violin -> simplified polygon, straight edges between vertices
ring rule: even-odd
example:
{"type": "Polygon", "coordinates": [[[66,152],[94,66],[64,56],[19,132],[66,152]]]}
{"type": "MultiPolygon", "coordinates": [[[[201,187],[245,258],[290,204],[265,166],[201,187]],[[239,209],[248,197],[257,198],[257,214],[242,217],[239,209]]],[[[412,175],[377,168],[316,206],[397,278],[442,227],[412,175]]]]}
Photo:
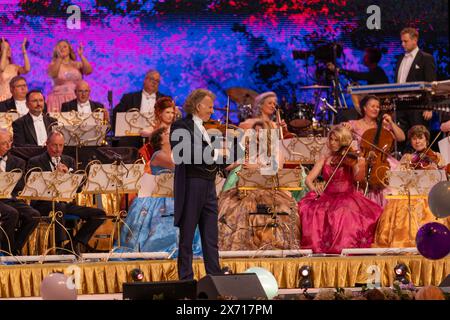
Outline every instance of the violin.
{"type": "Polygon", "coordinates": [[[429,167],[434,163],[437,167],[439,163],[439,158],[437,153],[436,153],[430,149],[427,149],[427,150],[419,152],[414,152],[412,157],[410,161],[410,165],[414,167],[416,169],[435,169],[429,167]]]}
{"type": "Polygon", "coordinates": [[[333,166],[337,166],[341,161],[341,164],[348,167],[352,167],[356,165],[358,161],[359,153],[359,151],[354,149],[351,147],[347,153],[348,146],[342,146],[334,155],[331,160],[331,165],[333,166]]]}
{"type": "MultiPolygon", "coordinates": [[[[211,119],[203,123],[203,125],[207,131],[214,130],[220,131],[222,135],[225,136],[227,127],[226,124],[222,124],[219,120],[215,120],[211,119]]],[[[234,125],[230,124],[228,126],[229,133],[233,134],[235,136],[237,135],[238,127],[234,125]]]]}

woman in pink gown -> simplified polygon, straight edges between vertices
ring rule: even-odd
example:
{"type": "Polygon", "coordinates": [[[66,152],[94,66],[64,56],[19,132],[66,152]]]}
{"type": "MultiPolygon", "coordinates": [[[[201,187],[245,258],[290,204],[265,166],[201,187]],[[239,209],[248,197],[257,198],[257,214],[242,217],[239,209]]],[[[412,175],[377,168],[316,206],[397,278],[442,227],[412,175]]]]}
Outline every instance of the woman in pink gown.
{"type": "Polygon", "coordinates": [[[65,40],[60,40],[55,47],[53,53],[53,58],[48,68],[48,73],[53,81],[53,91],[48,95],[47,104],[48,112],[60,112],[62,103],[76,99],[75,92],[74,92],[77,82],[81,80],[83,75],[88,75],[93,72],[90,64],[83,54],[83,47],[81,43],[77,51],[81,61],[76,61],[76,57],[73,49],[69,43],[65,40]]]}
{"type": "Polygon", "coordinates": [[[30,71],[30,63],[27,55],[26,48],[27,39],[25,38],[22,44],[22,48],[24,64],[23,66],[18,65],[13,63],[11,48],[7,40],[3,38],[0,41],[0,102],[11,98],[12,96],[9,83],[12,78],[18,75],[25,74],[30,71]]]}
{"type": "Polygon", "coordinates": [[[306,178],[306,184],[310,191],[298,204],[299,213],[301,221],[302,234],[300,244],[302,249],[312,249],[314,253],[339,254],[343,248],[361,248],[370,247],[373,241],[377,221],[383,210],[379,205],[365,197],[355,189],[354,182],[363,178],[364,172],[365,159],[360,157],[351,164],[344,162],[338,165],[342,157],[341,151],[346,149],[352,142],[351,132],[343,126],[337,126],[331,130],[328,140],[330,154],[320,159],[314,166],[306,178]],[[326,187],[314,182],[321,172],[325,181],[332,180],[326,187]]]}

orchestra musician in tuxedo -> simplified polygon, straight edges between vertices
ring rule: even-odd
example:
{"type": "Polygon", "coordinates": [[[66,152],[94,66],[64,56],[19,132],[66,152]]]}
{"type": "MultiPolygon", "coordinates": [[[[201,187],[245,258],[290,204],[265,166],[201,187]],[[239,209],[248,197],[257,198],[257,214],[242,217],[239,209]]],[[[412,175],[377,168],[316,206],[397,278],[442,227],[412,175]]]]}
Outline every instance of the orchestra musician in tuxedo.
{"type": "Polygon", "coordinates": [[[79,113],[85,114],[89,114],[99,109],[105,109],[101,103],[90,100],[90,95],[91,89],[89,83],[84,80],[80,80],[75,87],[75,91],[76,99],[63,103],[61,108],[61,112],[66,112],[75,111],[79,113]]]}
{"type": "Polygon", "coordinates": [[[26,95],[28,91],[28,87],[25,78],[22,76],[16,76],[11,79],[9,84],[12,97],[4,101],[0,102],[0,112],[8,112],[14,110],[18,112],[20,116],[22,116],[28,113],[28,109],[26,105],[26,95]]]}
{"type": "MultiPolygon", "coordinates": [[[[167,96],[159,92],[159,86],[161,79],[160,73],[157,70],[151,69],[145,75],[142,91],[133,92],[124,94],[119,102],[113,110],[112,121],[113,127],[115,131],[116,114],[119,112],[126,112],[131,109],[135,108],[139,109],[141,113],[147,113],[154,114],[156,101],[160,98],[167,96]]],[[[138,148],[142,147],[143,143],[143,139],[139,137],[119,137],[117,146],[130,147],[130,146],[138,148]]]]}
{"type": "Polygon", "coordinates": [[[57,120],[43,113],[45,100],[43,94],[37,90],[30,90],[26,96],[26,102],[29,112],[25,115],[19,118],[12,123],[13,131],[13,144],[15,147],[38,146],[44,146],[44,145],[51,130],[52,125],[57,123],[57,120]]]}
{"type": "MultiPolygon", "coordinates": [[[[105,212],[101,209],[82,206],[71,203],[58,202],[56,205],[56,210],[61,211],[64,215],[68,214],[77,216],[84,221],[81,228],[78,231],[73,239],[73,248],[77,254],[83,251],[91,250],[88,244],[91,237],[99,226],[103,223],[105,216],[105,212]]],[[[46,144],[46,151],[40,155],[30,158],[28,162],[28,170],[39,168],[43,171],[57,171],[63,173],[73,172],[75,168],[75,160],[71,157],[63,154],[64,146],[64,135],[58,131],[54,131],[49,134],[46,144]]],[[[39,211],[44,216],[48,216],[52,208],[52,201],[32,201],[31,205],[39,211]]],[[[56,228],[56,240],[58,247],[62,247],[63,241],[68,240],[67,235],[61,226],[57,223],[56,228]]],[[[69,240],[65,248],[71,250],[72,247],[69,240]]]]}
{"type": "MultiPolygon", "coordinates": [[[[422,81],[427,82],[436,81],[437,77],[436,70],[436,64],[433,56],[419,49],[418,45],[419,35],[418,31],[413,28],[405,28],[400,32],[402,46],[405,51],[405,54],[399,58],[396,64],[395,79],[397,83],[418,82],[422,81]]],[[[399,125],[404,132],[408,132],[410,128],[416,125],[423,125],[430,129],[430,121],[432,117],[432,111],[406,110],[398,110],[397,114],[397,118],[399,125]]]]}
{"type": "MultiPolygon", "coordinates": [[[[11,250],[14,255],[19,255],[22,248],[30,235],[37,226],[40,213],[22,200],[17,199],[18,192],[24,188],[24,181],[26,165],[25,161],[9,153],[12,143],[12,137],[9,131],[5,129],[0,129],[0,172],[9,172],[15,169],[20,169],[22,172],[22,176],[13,190],[10,198],[0,199],[0,223],[5,230],[9,230],[8,235],[10,242],[11,250]],[[15,224],[3,223],[4,219],[17,222],[15,224]]],[[[7,245],[3,240],[1,246],[4,251],[7,247],[7,245]]]]}
{"type": "Polygon", "coordinates": [[[187,116],[174,122],[171,127],[170,140],[175,164],[174,191],[175,210],[174,215],[174,225],[179,227],[178,275],[180,280],[194,279],[194,275],[192,266],[193,254],[192,246],[197,225],[199,226],[205,269],[207,274],[216,274],[221,273],[219,262],[218,243],[218,208],[215,181],[218,170],[223,166],[226,150],[220,149],[213,149],[211,138],[202,124],[209,120],[214,111],[213,108],[215,97],[213,93],[205,89],[197,89],[190,93],[186,100],[183,108],[187,116]]]}

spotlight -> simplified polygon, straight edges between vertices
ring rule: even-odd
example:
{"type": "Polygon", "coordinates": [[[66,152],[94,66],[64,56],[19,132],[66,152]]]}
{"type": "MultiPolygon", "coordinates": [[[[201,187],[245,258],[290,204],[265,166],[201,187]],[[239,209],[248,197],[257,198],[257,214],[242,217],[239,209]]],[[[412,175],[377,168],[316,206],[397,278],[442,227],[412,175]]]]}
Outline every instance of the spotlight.
{"type": "Polygon", "coordinates": [[[299,277],[300,281],[299,282],[299,287],[303,289],[307,288],[311,288],[313,287],[312,276],[312,268],[309,266],[302,266],[299,270],[299,277]]]}
{"type": "Polygon", "coordinates": [[[395,275],[395,280],[400,282],[403,284],[407,284],[411,281],[409,281],[408,271],[409,271],[407,266],[403,263],[400,263],[396,265],[394,269],[395,275]]]}
{"type": "Polygon", "coordinates": [[[144,273],[138,268],[134,268],[130,273],[131,278],[133,282],[138,282],[143,280],[144,278],[144,273]]]}
{"type": "Polygon", "coordinates": [[[227,275],[232,274],[232,272],[228,266],[226,266],[221,269],[222,274],[226,274],[227,275]]]}

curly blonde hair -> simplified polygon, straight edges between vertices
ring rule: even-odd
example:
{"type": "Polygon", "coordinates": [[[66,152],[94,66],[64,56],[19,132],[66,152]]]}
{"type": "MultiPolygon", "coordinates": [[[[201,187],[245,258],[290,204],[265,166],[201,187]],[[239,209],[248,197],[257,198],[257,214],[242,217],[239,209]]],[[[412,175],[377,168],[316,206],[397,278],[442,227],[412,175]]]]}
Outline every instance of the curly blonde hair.
{"type": "Polygon", "coordinates": [[[64,42],[68,44],[69,50],[69,56],[70,60],[75,61],[76,61],[76,56],[74,51],[71,45],[68,41],[69,40],[62,39],[64,40],[59,40],[55,46],[53,50],[52,59],[54,59],[58,58],[57,48],[60,43],[64,42]]]}
{"type": "Polygon", "coordinates": [[[351,131],[345,127],[341,125],[338,125],[333,127],[330,131],[328,135],[328,139],[330,139],[331,135],[334,134],[335,136],[339,141],[340,146],[342,147],[346,147],[350,145],[352,143],[353,139],[351,131]]]}

